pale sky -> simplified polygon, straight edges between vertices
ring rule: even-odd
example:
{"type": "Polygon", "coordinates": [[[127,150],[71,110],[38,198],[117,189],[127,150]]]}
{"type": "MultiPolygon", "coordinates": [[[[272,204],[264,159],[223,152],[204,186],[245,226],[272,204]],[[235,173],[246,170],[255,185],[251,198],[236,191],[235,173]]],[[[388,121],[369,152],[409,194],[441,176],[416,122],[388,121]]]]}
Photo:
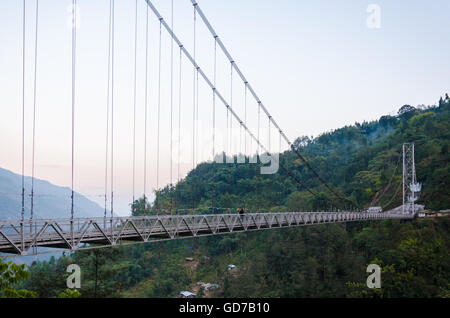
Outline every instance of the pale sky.
{"type": "MultiPolygon", "coordinates": [[[[440,96],[450,91],[450,21],[448,17],[450,2],[445,0],[428,1],[286,0],[198,0],[199,4],[245,75],[273,116],[292,141],[298,136],[313,135],[365,120],[372,120],[386,114],[393,114],[404,104],[435,104],[440,96]],[[369,4],[376,4],[380,9],[380,28],[368,28],[369,4]]],[[[70,186],[71,146],[71,56],[70,0],[39,0],[39,17],[36,119],[36,176],[62,186],[70,186]]],[[[108,20],[109,0],[78,0],[80,18],[77,33],[77,56],[75,162],[75,190],[97,201],[104,190],[107,76],[108,20]]],[[[123,215],[128,213],[127,205],[132,197],[133,104],[135,0],[116,0],[114,122],[116,212],[123,215]]],[[[22,0],[0,0],[0,167],[21,173],[22,64],[22,0]]],[[[148,150],[147,175],[148,193],[156,186],[159,22],[149,10],[148,119],[148,150]]],[[[171,41],[166,31],[162,29],[160,158],[159,187],[169,182],[170,157],[171,41]]],[[[145,55],[145,22],[146,8],[144,0],[139,0],[137,65],[136,196],[143,193],[145,55]]],[[[33,99],[35,1],[27,0],[25,87],[26,147],[25,175],[31,175],[31,134],[33,99]]],[[[193,69],[183,56],[182,71],[182,177],[192,168],[191,150],[192,146],[193,69]]],[[[203,128],[199,133],[199,155],[203,161],[211,158],[212,94],[200,78],[199,97],[199,119],[203,128]]],[[[190,0],[174,0],[174,31],[193,56],[193,9],[190,0]]],[[[213,79],[214,41],[198,17],[196,57],[201,68],[213,79]]],[[[230,103],[230,65],[218,48],[217,88],[230,103]]],[[[173,111],[174,140],[178,133],[179,49],[174,45],[173,111]]],[[[244,120],[244,85],[234,72],[233,83],[233,106],[244,120]]],[[[257,104],[249,96],[247,102],[247,121],[256,135],[257,104]]],[[[171,0],[153,0],[154,4],[170,25],[171,0]]],[[[223,105],[217,102],[217,128],[224,134],[226,113],[223,105]]],[[[278,149],[278,136],[272,131],[272,149],[278,149]]],[[[234,152],[239,149],[239,129],[233,141],[234,152]]],[[[173,181],[177,179],[177,162],[173,163],[173,181]]],[[[267,144],[268,131],[261,131],[262,141],[267,144]]],[[[217,139],[216,151],[223,149],[223,140],[217,139]]],[[[176,140],[173,145],[174,153],[177,158],[178,144],[176,140]]],[[[261,122],[263,127],[268,128],[265,117],[261,122]]]]}

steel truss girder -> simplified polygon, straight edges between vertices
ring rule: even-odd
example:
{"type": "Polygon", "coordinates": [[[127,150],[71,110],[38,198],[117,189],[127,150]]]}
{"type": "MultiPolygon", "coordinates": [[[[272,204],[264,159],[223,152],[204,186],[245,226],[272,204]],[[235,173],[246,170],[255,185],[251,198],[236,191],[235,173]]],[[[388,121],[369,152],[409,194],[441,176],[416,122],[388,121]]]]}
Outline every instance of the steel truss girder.
{"type": "Polygon", "coordinates": [[[138,242],[148,242],[209,235],[213,235],[287,227],[365,220],[394,219],[404,219],[414,217],[410,215],[399,214],[356,212],[282,212],[280,213],[258,213],[241,215],[237,214],[209,215],[184,215],[104,218],[86,218],[74,219],[72,223],[70,219],[39,219],[27,220],[22,224],[20,220],[12,220],[0,221],[0,253],[8,253],[22,255],[40,254],[37,248],[48,247],[70,250],[87,249],[102,246],[126,245],[138,242]]]}

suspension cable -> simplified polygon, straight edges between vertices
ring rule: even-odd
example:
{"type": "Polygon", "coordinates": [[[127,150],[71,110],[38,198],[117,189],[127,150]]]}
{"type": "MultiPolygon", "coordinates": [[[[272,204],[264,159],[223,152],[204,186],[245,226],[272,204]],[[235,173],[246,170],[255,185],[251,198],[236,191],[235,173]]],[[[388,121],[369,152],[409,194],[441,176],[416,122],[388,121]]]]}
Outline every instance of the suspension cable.
{"type": "MultiPolygon", "coordinates": [[[[198,68],[196,68],[195,73],[195,81],[196,81],[195,85],[196,89],[195,100],[195,115],[196,119],[195,124],[195,159],[196,167],[199,161],[198,154],[198,147],[199,141],[198,137],[199,115],[199,79],[198,68]]],[[[194,60],[196,56],[197,44],[197,17],[195,7],[194,10],[194,60]]]]}
{"type": "MultiPolygon", "coordinates": [[[[230,75],[230,108],[234,107],[233,106],[233,66],[233,62],[231,62],[230,75]]],[[[230,134],[229,145],[230,149],[230,153],[234,158],[233,145],[233,137],[232,120],[232,116],[230,116],[230,128],[229,132],[230,134]]]]}
{"type": "Polygon", "coordinates": [[[30,218],[32,221],[34,214],[34,192],[35,170],[35,145],[36,111],[36,98],[37,88],[36,90],[37,82],[37,66],[38,44],[38,31],[39,9],[39,0],[36,0],[36,4],[35,27],[35,41],[34,64],[34,73],[33,106],[33,128],[32,147],[32,172],[31,195],[31,207],[30,218]]]}
{"type": "MultiPolygon", "coordinates": [[[[242,148],[242,128],[243,128],[241,123],[240,122],[239,129],[239,159],[243,153],[242,148]]],[[[246,117],[245,110],[244,111],[244,122],[246,121],[246,117]]],[[[245,154],[244,156],[244,161],[245,159],[245,154]]]]}
{"type": "Polygon", "coordinates": [[[179,90],[178,117],[178,163],[177,161],[178,169],[178,183],[180,180],[180,164],[181,144],[181,113],[182,93],[182,50],[180,46],[179,59],[179,90]]]}
{"type": "MultiPolygon", "coordinates": [[[[250,163],[251,162],[250,160],[250,156],[252,156],[254,152],[253,151],[253,141],[251,137],[250,139],[249,150],[248,154],[249,158],[250,163]]],[[[248,92],[247,86],[247,82],[246,85],[246,92],[245,90],[246,96],[245,101],[246,105],[246,109],[248,108],[247,105],[247,90],[248,92]]],[[[247,121],[246,120],[245,125],[247,125],[247,121]]],[[[247,137],[248,133],[247,135],[246,133],[246,139],[247,137]]],[[[247,114],[247,111],[246,112],[247,114]]],[[[256,153],[256,150],[255,151],[256,153]]]]}
{"type": "Polygon", "coordinates": [[[21,218],[22,222],[24,221],[25,215],[25,198],[24,200],[25,195],[24,174],[25,147],[25,67],[26,67],[25,63],[25,59],[26,43],[25,39],[26,35],[26,1],[24,0],[23,3],[23,35],[22,42],[22,169],[22,201],[21,218]]]}
{"type": "Polygon", "coordinates": [[[282,137],[280,132],[279,134],[279,152],[280,156],[282,152],[282,137]]]}
{"type": "MultiPolygon", "coordinates": [[[[171,95],[170,100],[170,187],[172,187],[173,177],[172,171],[173,167],[173,85],[174,87],[173,83],[174,55],[174,42],[172,37],[171,42],[171,68],[170,73],[171,71],[170,78],[171,82],[170,95],[171,95]]],[[[174,2],[175,1],[171,0],[171,27],[173,31],[174,29],[174,2]]],[[[172,200],[171,198],[171,202],[172,204],[172,200]]]]}
{"type": "Polygon", "coordinates": [[[145,99],[144,129],[144,185],[143,183],[144,189],[144,205],[146,201],[146,193],[147,171],[147,128],[148,106],[148,44],[149,22],[148,24],[149,16],[149,9],[147,5],[146,12],[146,44],[145,55],[146,59],[145,64],[145,95],[144,99],[145,99]]]}
{"type": "MultiPolygon", "coordinates": [[[[194,63],[193,68],[193,116],[192,139],[193,137],[192,146],[192,170],[194,170],[196,166],[196,120],[196,76],[198,73],[198,68],[194,63]]],[[[193,26],[193,48],[194,60],[196,60],[196,11],[194,7],[193,26]]],[[[192,207],[195,208],[195,204],[194,197],[192,199],[192,207]]]]}
{"type": "MultiPolygon", "coordinates": [[[[214,85],[203,71],[198,65],[195,59],[193,58],[182,44],[178,38],[173,32],[168,24],[164,20],[158,11],[150,0],[145,0],[147,4],[151,9],[155,15],[175,41],[179,46],[184,54],[193,65],[202,77],[206,83],[210,88],[215,88],[214,85]]],[[[230,106],[224,98],[216,88],[214,91],[218,99],[224,104],[231,116],[233,116],[237,121],[241,123],[252,139],[254,139],[258,147],[268,152],[261,143],[259,139],[255,137],[252,133],[230,106]]],[[[291,173],[279,162],[281,168],[292,178],[309,192],[313,195],[316,195],[310,189],[291,173]]]]}
{"type": "Polygon", "coordinates": [[[158,75],[158,99],[157,120],[157,180],[156,189],[159,189],[159,177],[160,155],[160,116],[161,94],[161,61],[162,39],[162,25],[160,20],[159,37],[159,53],[158,60],[159,58],[158,75]]]}
{"type": "Polygon", "coordinates": [[[76,42],[77,12],[77,0],[73,0],[73,14],[72,37],[72,157],[71,180],[71,219],[73,222],[74,212],[74,154],[75,132],[75,89],[76,73],[75,75],[76,67],[76,42]]]}
{"type": "MultiPolygon", "coordinates": [[[[112,17],[111,22],[112,26],[111,33],[111,208],[110,212],[111,216],[111,223],[113,218],[114,208],[114,81],[115,77],[114,73],[115,41],[115,0],[111,0],[112,2],[112,17]]],[[[111,226],[112,228],[112,223],[111,226]]]]}
{"type": "Polygon", "coordinates": [[[214,183],[215,177],[215,144],[216,122],[216,97],[215,93],[217,82],[217,43],[214,38],[215,43],[214,44],[214,76],[213,80],[214,82],[214,86],[212,90],[213,106],[213,116],[212,145],[212,168],[213,172],[212,193],[212,213],[214,213],[215,199],[215,181],[214,183]]]}
{"type": "Polygon", "coordinates": [[[225,140],[226,142],[225,149],[225,153],[226,159],[229,153],[229,106],[225,106],[227,107],[226,112],[226,136],[225,140]]]}
{"type": "MultiPolygon", "coordinates": [[[[261,101],[255,92],[250,84],[248,84],[248,88],[250,92],[268,117],[270,116],[270,120],[275,127],[281,134],[292,150],[304,163],[307,168],[313,172],[316,177],[335,197],[340,199],[346,202],[350,202],[348,199],[344,198],[331,188],[315,170],[311,166],[303,156],[299,152],[290,141],[275,121],[261,101]]],[[[217,34],[206,17],[196,1],[197,0],[191,0],[194,8],[200,16],[212,35],[212,36],[216,38],[219,45],[224,53],[232,64],[234,68],[242,80],[244,82],[248,82],[244,75],[234,61],[230,54],[217,34]]],[[[151,1],[147,0],[147,3],[151,1]]]]}
{"type": "Polygon", "coordinates": [[[268,148],[270,154],[271,151],[271,124],[270,117],[267,119],[269,119],[268,122],[268,148]]]}
{"type": "MultiPolygon", "coordinates": [[[[245,87],[244,92],[244,122],[246,126],[247,124],[247,83],[244,83],[245,87]]],[[[247,154],[247,135],[245,132],[244,137],[244,155],[246,158],[247,154]]]]}
{"type": "Polygon", "coordinates": [[[242,126],[240,123],[239,134],[239,154],[242,154],[242,126]]]}
{"type": "Polygon", "coordinates": [[[379,202],[380,202],[381,198],[386,194],[388,189],[392,182],[398,168],[400,162],[402,158],[403,157],[399,156],[394,170],[388,183],[388,186],[386,186],[380,195],[376,200],[371,203],[371,206],[373,206],[379,202]]]}
{"type": "Polygon", "coordinates": [[[196,154],[196,166],[200,161],[201,163],[201,158],[198,153],[199,143],[199,74],[197,69],[196,74],[196,127],[196,150],[195,148],[196,154]]]}
{"type": "Polygon", "coordinates": [[[137,89],[137,45],[138,23],[138,0],[136,0],[135,5],[135,27],[134,34],[135,38],[134,49],[134,80],[133,95],[134,93],[133,100],[133,170],[132,175],[133,173],[132,180],[133,183],[132,188],[132,201],[134,205],[135,199],[135,192],[136,158],[136,111],[137,89]]]}
{"type": "Polygon", "coordinates": [[[396,197],[398,193],[400,188],[402,187],[402,183],[399,183],[399,184],[396,189],[393,195],[389,201],[384,205],[382,207],[383,210],[391,204],[396,197]]]}
{"type": "MultiPolygon", "coordinates": [[[[257,131],[258,137],[258,141],[260,138],[260,118],[261,108],[261,104],[262,103],[258,102],[258,127],[257,131]]],[[[261,149],[260,151],[260,147],[258,144],[258,148],[257,153],[259,156],[261,149]]]]}
{"type": "Polygon", "coordinates": [[[107,88],[106,111],[106,130],[105,153],[105,176],[104,185],[105,189],[104,202],[104,219],[107,215],[107,208],[108,186],[108,173],[109,151],[109,125],[110,109],[109,111],[110,103],[110,98],[111,66],[111,39],[112,17],[112,4],[111,0],[110,1],[109,15],[108,38],[108,54],[107,67],[108,71],[107,72],[107,88]]]}
{"type": "Polygon", "coordinates": [[[212,134],[213,138],[213,148],[212,157],[213,163],[215,160],[215,143],[216,123],[216,96],[215,92],[217,83],[217,43],[215,39],[213,40],[215,41],[214,48],[214,86],[212,90],[213,90],[213,130],[212,134]]]}
{"type": "MultiPolygon", "coordinates": [[[[193,141],[192,145],[193,149],[192,155],[192,159],[193,171],[195,168],[195,160],[196,160],[195,156],[196,152],[195,151],[196,147],[195,143],[196,125],[195,121],[196,117],[196,77],[197,69],[196,65],[193,65],[193,97],[193,141]]],[[[196,60],[196,11],[194,7],[194,13],[193,34],[193,48],[194,60],[196,60]]]]}

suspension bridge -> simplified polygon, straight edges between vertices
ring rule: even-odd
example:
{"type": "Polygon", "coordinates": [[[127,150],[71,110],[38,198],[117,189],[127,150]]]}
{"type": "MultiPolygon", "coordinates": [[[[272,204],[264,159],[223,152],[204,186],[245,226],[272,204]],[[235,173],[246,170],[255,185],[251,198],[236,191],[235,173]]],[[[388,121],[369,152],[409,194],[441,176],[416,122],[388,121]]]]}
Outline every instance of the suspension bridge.
{"type": "Polygon", "coordinates": [[[28,220],[22,230],[22,221],[0,221],[0,233],[3,237],[0,241],[0,252],[27,255],[36,253],[39,247],[55,248],[71,250],[84,249],[122,245],[160,241],[188,237],[194,237],[289,227],[342,222],[389,219],[410,219],[413,215],[378,213],[356,212],[286,212],[284,213],[260,213],[241,215],[234,214],[206,215],[147,216],[143,217],[126,217],[79,219],[28,220]]]}
{"type": "MultiPolygon", "coordinates": [[[[149,47],[149,19],[153,18],[158,25],[157,52],[152,55],[157,57],[157,79],[155,125],[156,189],[160,189],[161,169],[161,158],[169,164],[169,187],[181,179],[180,165],[181,121],[187,119],[182,114],[182,108],[186,106],[187,97],[183,97],[182,86],[192,85],[189,107],[192,111],[191,142],[192,170],[203,160],[224,164],[230,154],[232,158],[241,158],[243,164],[254,164],[251,158],[265,155],[271,158],[287,177],[291,178],[297,186],[315,196],[315,192],[279,161],[276,152],[281,153],[283,144],[299,158],[329,193],[338,212],[294,212],[227,214],[215,214],[214,200],[211,215],[161,215],[137,217],[119,217],[114,214],[115,174],[114,158],[117,154],[114,148],[117,138],[114,93],[117,88],[115,67],[116,39],[115,0],[109,0],[107,68],[106,121],[104,192],[104,218],[77,218],[74,201],[75,157],[76,145],[77,77],[77,0],[72,0],[71,101],[71,206],[67,208],[67,218],[36,219],[34,202],[35,190],[32,182],[30,195],[31,199],[29,213],[25,207],[25,118],[26,30],[26,5],[31,2],[24,0],[23,5],[22,167],[22,208],[17,220],[0,220],[0,252],[22,255],[40,254],[44,248],[75,250],[160,241],[181,238],[331,223],[388,219],[410,219],[414,217],[414,203],[419,186],[415,180],[414,159],[403,162],[413,169],[404,169],[403,208],[400,212],[376,213],[344,209],[352,205],[319,175],[289,139],[273,117],[241,70],[206,16],[197,1],[191,0],[193,16],[193,38],[191,52],[174,30],[174,4],[172,0],[170,20],[163,17],[152,0],[135,0],[134,49],[134,69],[133,98],[130,109],[133,113],[132,154],[132,202],[136,201],[137,151],[137,97],[138,43],[138,18],[144,9],[145,59],[145,74],[143,166],[143,199],[147,198],[148,187],[147,182],[148,141],[150,129],[147,122],[148,113],[149,47]],[[199,148],[203,147],[199,134],[199,113],[200,87],[205,88],[211,117],[211,149],[209,158],[201,157],[199,148]],[[207,71],[199,60],[197,29],[200,20],[207,29],[212,46],[213,63],[207,71]],[[162,32],[170,38],[169,98],[166,104],[162,100],[162,32]],[[219,84],[217,63],[219,49],[223,54],[229,68],[222,81],[229,81],[227,97],[219,84]],[[163,157],[161,151],[164,134],[160,126],[170,127],[169,154],[163,157]],[[242,87],[241,107],[236,106],[236,95],[232,94],[237,81],[242,87]],[[175,88],[175,48],[179,54],[178,60],[179,84],[175,88]],[[182,76],[183,67],[186,63],[190,65],[190,84],[182,76]],[[161,117],[162,107],[169,109],[170,117],[163,123],[161,117]],[[224,145],[218,145],[218,135],[221,131],[225,137],[224,145]],[[264,117],[268,125],[263,137],[261,122],[264,117]],[[238,142],[233,135],[233,123],[238,131],[238,142]],[[225,112],[222,117],[217,115],[219,105],[225,112]],[[178,155],[178,168],[173,161],[178,155]],[[274,146],[276,138],[278,142],[277,152],[274,146]],[[174,132],[178,123],[178,137],[174,132]],[[176,138],[178,149],[173,145],[176,138]]],[[[35,0],[35,40],[33,66],[34,77],[33,96],[32,151],[31,157],[33,181],[35,177],[35,163],[36,90],[38,55],[39,0],[35,0]]]]}

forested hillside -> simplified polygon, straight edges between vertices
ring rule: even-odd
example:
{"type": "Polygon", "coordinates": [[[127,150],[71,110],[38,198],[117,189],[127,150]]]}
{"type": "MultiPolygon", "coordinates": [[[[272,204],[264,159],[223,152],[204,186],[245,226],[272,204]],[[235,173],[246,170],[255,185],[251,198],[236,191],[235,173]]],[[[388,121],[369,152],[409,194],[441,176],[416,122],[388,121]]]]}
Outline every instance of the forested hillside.
{"type": "MultiPolygon", "coordinates": [[[[279,210],[299,211],[340,209],[354,207],[362,209],[375,204],[382,206],[386,209],[401,205],[402,155],[402,144],[406,142],[414,142],[417,177],[419,182],[423,183],[423,193],[419,202],[431,209],[442,209],[450,207],[449,154],[450,138],[450,100],[447,95],[437,106],[415,108],[409,105],[401,107],[397,116],[383,116],[378,121],[358,123],[321,135],[317,138],[301,137],[296,140],[294,145],[315,171],[337,192],[349,201],[338,200],[314,175],[301,159],[292,151],[287,151],[280,155],[280,163],[317,195],[312,195],[298,184],[281,169],[275,175],[263,175],[259,173],[260,166],[255,164],[201,164],[174,188],[166,188],[159,192],[152,211],[197,208],[207,211],[213,206],[221,208],[237,208],[244,207],[250,210],[279,210]]],[[[138,210],[136,214],[143,213],[142,204],[137,204],[138,210]]]]}
{"type": "MultiPolygon", "coordinates": [[[[218,284],[219,288],[206,296],[235,297],[450,297],[450,249],[449,218],[407,221],[372,221],[314,226],[210,237],[79,252],[46,262],[36,262],[30,268],[31,275],[20,287],[33,291],[40,297],[58,297],[65,289],[66,266],[74,262],[82,267],[82,297],[175,297],[183,290],[197,291],[199,297],[207,293],[196,283],[201,282],[218,284]],[[365,287],[367,264],[375,263],[382,266],[382,289],[370,290],[365,287]],[[228,270],[228,264],[236,264],[236,269],[228,270]]],[[[300,137],[295,142],[295,146],[317,173],[346,201],[340,203],[312,173],[294,152],[286,151],[281,156],[280,162],[317,195],[311,195],[282,170],[276,175],[260,175],[257,164],[201,164],[172,189],[166,188],[158,192],[156,202],[151,205],[140,200],[133,203],[133,214],[164,213],[204,213],[233,212],[233,210],[212,210],[212,206],[223,208],[245,208],[249,211],[290,211],[327,210],[341,208],[351,205],[361,209],[373,205],[380,205],[387,209],[401,205],[401,147],[404,142],[416,142],[416,167],[418,181],[423,183],[423,191],[419,202],[434,210],[450,208],[449,188],[450,100],[447,96],[439,101],[439,105],[430,107],[402,106],[397,116],[384,116],[377,121],[360,123],[323,134],[316,138],[300,137]]]]}
{"type": "Polygon", "coordinates": [[[75,252],[71,257],[63,257],[46,262],[36,262],[30,269],[30,278],[22,284],[22,288],[36,292],[38,297],[56,297],[66,289],[67,266],[74,263],[80,265],[82,272],[81,297],[176,297],[183,290],[198,291],[198,282],[218,284],[220,289],[213,290],[209,296],[224,297],[450,297],[450,291],[450,219],[425,219],[406,222],[391,221],[333,224],[200,238],[79,252],[75,252]],[[382,266],[382,289],[370,291],[366,286],[366,266],[373,263],[382,266]],[[228,264],[236,265],[235,269],[229,271],[228,264]],[[185,257],[191,257],[192,261],[187,262],[185,257]]]}

